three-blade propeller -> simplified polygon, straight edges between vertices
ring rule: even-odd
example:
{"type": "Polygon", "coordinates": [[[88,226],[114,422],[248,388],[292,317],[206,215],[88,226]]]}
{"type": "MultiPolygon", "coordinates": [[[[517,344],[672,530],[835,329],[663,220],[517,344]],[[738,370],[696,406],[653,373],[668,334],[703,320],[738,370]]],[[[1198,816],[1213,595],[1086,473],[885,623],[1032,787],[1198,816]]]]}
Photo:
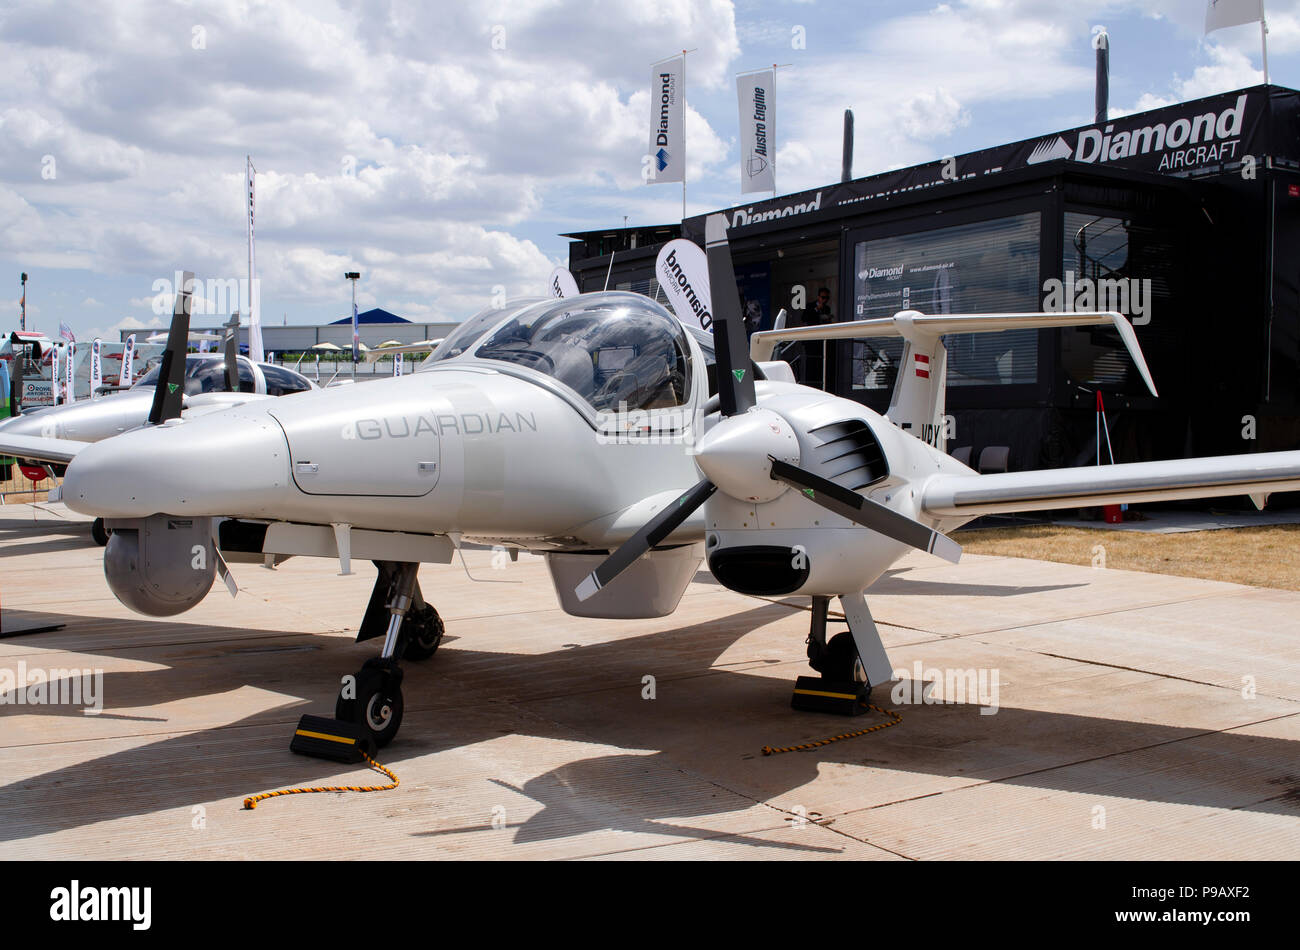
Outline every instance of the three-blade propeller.
{"type": "MultiPolygon", "coordinates": [[[[711,289],[719,405],[723,418],[698,446],[697,461],[704,470],[709,469],[709,444],[723,445],[728,419],[744,415],[757,406],[753,364],[750,359],[723,215],[717,214],[706,219],[706,254],[711,289]]],[[[768,477],[794,487],[809,500],[838,515],[888,537],[954,562],[960,557],[961,547],[945,536],[862,495],[763,451],[755,460],[756,465],[769,464],[768,477]]],[[[650,550],[662,542],[719,489],[707,476],[660,512],[604,560],[575,590],[580,601],[589,599],[650,550]]],[[[740,426],[739,419],[729,425],[740,426]]]]}

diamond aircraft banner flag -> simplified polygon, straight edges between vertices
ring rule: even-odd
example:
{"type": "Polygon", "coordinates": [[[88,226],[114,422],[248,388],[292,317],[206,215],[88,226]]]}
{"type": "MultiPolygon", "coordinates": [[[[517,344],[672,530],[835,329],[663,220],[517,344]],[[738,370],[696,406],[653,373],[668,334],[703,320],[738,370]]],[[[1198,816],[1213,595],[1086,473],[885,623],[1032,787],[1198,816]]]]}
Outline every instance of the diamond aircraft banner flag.
{"type": "Polygon", "coordinates": [[[649,141],[650,171],[646,178],[648,184],[683,182],[685,177],[684,82],[684,56],[680,55],[651,67],[650,87],[651,125],[649,141]]]}
{"type": "Polygon", "coordinates": [[[768,69],[737,77],[739,116],[741,171],[741,194],[755,192],[775,192],[774,139],[775,104],[774,100],[773,69],[768,69]]]}

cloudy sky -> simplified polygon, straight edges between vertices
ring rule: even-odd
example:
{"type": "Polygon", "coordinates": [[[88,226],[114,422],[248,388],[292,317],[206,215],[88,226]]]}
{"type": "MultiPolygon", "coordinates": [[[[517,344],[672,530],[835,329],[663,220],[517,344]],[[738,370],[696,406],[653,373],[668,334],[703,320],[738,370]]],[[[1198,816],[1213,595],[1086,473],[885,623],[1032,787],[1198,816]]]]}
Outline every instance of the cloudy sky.
{"type": "MultiPolygon", "coordinates": [[[[649,63],[688,48],[688,198],[692,215],[740,202],[734,73],[777,62],[777,183],[787,193],[838,179],[841,111],[854,108],[857,123],[855,173],[862,175],[1088,123],[1092,116],[1092,27],[1103,23],[1112,34],[1112,108],[1130,111],[1262,82],[1258,27],[1244,26],[1202,36],[1206,0],[952,0],[946,3],[717,0],[489,0],[472,4],[415,0],[132,2],[6,0],[0,10],[0,329],[17,326],[20,270],[29,272],[28,317],[45,330],[66,319],[80,340],[162,322],[153,312],[154,282],[186,267],[202,278],[246,276],[243,157],[250,153],[258,170],[258,261],[264,323],[319,323],[349,312],[344,270],[360,269],[359,301],[420,321],[457,320],[484,305],[498,285],[512,294],[541,292],[550,267],[568,260],[564,231],[678,221],[681,201],[677,185],[645,186],[639,177],[649,123],[649,63]]],[[[1271,80],[1300,85],[1300,0],[1268,0],[1271,80]]]]}

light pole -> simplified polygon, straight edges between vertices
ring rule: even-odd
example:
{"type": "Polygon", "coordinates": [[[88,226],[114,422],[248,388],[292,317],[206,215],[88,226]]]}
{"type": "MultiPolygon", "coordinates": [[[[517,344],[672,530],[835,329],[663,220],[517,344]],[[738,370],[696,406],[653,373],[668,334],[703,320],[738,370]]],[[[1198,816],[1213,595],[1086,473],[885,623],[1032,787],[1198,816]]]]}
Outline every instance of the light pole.
{"type": "Polygon", "coordinates": [[[357,317],[356,298],[355,293],[357,280],[361,277],[360,272],[351,271],[345,273],[345,278],[351,282],[352,288],[352,374],[354,381],[356,374],[356,366],[359,359],[359,331],[357,317]]]}

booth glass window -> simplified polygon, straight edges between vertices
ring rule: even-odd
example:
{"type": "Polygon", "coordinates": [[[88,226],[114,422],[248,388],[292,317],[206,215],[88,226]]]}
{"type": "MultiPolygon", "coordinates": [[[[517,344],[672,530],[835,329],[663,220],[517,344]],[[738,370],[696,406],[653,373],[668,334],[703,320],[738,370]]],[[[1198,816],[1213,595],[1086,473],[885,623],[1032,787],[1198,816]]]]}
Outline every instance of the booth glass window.
{"type": "MultiPolygon", "coordinates": [[[[1184,240],[1175,226],[1158,227],[1126,217],[1077,210],[1064,213],[1062,275],[1059,308],[1121,312],[1132,321],[1155,371],[1167,353],[1179,348],[1180,321],[1168,320],[1157,326],[1148,326],[1153,305],[1170,314],[1171,287],[1178,285],[1184,240]]],[[[1061,365],[1069,384],[1141,396],[1147,391],[1116,331],[1110,325],[1061,329],[1061,365]]]]}
{"type": "MultiPolygon", "coordinates": [[[[888,317],[909,308],[926,314],[1036,311],[1039,304],[1040,213],[1032,212],[955,226],[859,241],[854,245],[854,320],[888,317]]],[[[1038,382],[1038,334],[1036,330],[1013,330],[994,333],[948,335],[943,339],[948,352],[948,386],[1024,385],[1038,382]]],[[[889,337],[852,341],[852,389],[859,390],[892,390],[903,348],[901,338],[889,337]]]]}

